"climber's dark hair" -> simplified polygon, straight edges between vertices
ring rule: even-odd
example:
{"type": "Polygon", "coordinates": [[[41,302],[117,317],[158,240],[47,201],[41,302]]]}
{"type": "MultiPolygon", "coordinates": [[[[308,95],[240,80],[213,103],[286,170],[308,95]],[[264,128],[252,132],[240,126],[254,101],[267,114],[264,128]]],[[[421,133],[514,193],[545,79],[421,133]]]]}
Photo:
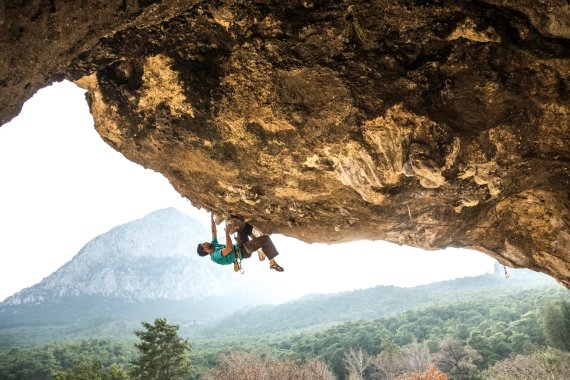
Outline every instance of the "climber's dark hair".
{"type": "Polygon", "coordinates": [[[203,249],[202,244],[198,244],[197,248],[197,252],[199,256],[203,257],[208,255],[208,252],[207,252],[203,249]]]}

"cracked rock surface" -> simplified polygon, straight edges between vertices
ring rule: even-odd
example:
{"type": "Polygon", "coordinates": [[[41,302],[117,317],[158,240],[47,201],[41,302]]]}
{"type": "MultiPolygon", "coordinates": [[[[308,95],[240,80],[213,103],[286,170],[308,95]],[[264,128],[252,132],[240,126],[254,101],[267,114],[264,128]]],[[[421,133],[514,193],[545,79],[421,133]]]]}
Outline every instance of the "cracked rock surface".
{"type": "Polygon", "coordinates": [[[88,90],[87,98],[99,135],[126,158],[166,175],[176,190],[197,206],[223,214],[241,215],[264,232],[291,235],[308,242],[337,242],[361,239],[383,240],[429,249],[464,246],[487,253],[504,264],[544,272],[570,287],[570,4],[565,0],[393,1],[169,1],[143,0],[62,2],[61,1],[6,1],[0,11],[0,50],[0,123],[8,122],[34,92],[56,80],[69,79],[88,90]]]}

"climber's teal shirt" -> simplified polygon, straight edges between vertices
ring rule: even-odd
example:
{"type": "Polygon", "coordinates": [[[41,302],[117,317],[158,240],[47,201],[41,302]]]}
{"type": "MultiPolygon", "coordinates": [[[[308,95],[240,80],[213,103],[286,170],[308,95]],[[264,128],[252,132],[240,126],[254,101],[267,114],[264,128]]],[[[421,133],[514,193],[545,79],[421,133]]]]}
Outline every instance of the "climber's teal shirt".
{"type": "Polygon", "coordinates": [[[222,244],[219,244],[216,238],[214,238],[211,243],[212,243],[214,251],[210,255],[211,260],[218,264],[227,265],[231,264],[235,261],[236,257],[236,252],[240,248],[232,244],[232,250],[227,256],[223,256],[221,252],[226,246],[222,244]]]}

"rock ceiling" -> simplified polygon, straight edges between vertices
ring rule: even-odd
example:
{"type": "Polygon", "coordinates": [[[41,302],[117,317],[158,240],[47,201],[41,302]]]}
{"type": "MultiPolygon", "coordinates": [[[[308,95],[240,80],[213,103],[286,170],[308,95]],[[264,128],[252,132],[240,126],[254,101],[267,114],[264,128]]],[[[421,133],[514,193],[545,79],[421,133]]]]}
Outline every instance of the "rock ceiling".
{"type": "Polygon", "coordinates": [[[4,2],[0,15],[0,125],[17,115],[24,101],[40,88],[66,78],[89,90],[87,97],[96,128],[104,140],[130,160],[164,174],[177,191],[197,206],[220,213],[241,215],[266,232],[294,236],[308,242],[336,242],[360,239],[379,239],[422,248],[467,247],[487,253],[504,264],[544,272],[570,287],[570,4],[565,0],[393,1],[192,1],[122,0],[65,2],[50,0],[4,2]]]}

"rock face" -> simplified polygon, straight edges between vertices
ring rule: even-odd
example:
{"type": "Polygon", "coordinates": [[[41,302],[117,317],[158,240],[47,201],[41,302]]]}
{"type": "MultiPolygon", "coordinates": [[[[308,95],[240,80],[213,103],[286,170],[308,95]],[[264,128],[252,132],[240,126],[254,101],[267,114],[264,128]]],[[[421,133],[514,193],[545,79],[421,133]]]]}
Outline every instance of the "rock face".
{"type": "Polygon", "coordinates": [[[380,239],[424,248],[467,247],[484,251],[507,265],[545,272],[570,287],[570,6],[566,0],[392,1],[170,1],[85,1],[81,6],[53,1],[13,2],[4,6],[0,89],[1,123],[11,119],[35,90],[61,77],[73,80],[89,90],[87,97],[99,134],[127,158],[164,174],[181,194],[190,199],[194,205],[225,214],[240,214],[261,230],[294,236],[309,242],[335,242],[359,239],[380,239]]]}

